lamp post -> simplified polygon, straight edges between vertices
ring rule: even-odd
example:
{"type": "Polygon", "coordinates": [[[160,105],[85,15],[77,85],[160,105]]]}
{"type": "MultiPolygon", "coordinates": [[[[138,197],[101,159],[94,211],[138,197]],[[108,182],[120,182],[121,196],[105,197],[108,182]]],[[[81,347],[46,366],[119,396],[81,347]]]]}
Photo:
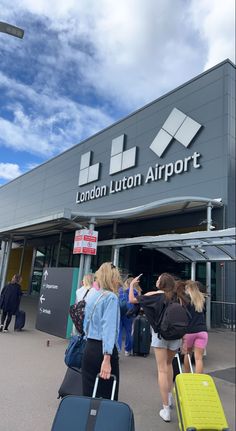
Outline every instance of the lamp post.
{"type": "Polygon", "coordinates": [[[24,35],[24,30],[18,27],[8,24],[9,23],[0,22],[0,32],[6,33],[8,34],[22,39],[24,35]]]}

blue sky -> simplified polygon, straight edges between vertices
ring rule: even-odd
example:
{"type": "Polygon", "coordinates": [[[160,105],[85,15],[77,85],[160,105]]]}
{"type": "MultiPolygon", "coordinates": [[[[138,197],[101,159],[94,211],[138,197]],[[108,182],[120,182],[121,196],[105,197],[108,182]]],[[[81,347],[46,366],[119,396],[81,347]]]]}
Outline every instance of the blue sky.
{"type": "Polygon", "coordinates": [[[234,0],[189,0],[71,0],[14,0],[14,9],[10,0],[0,0],[0,20],[25,29],[24,39],[18,39],[0,32],[0,186],[62,152],[176,87],[227,58],[235,62],[235,10],[234,0]]]}

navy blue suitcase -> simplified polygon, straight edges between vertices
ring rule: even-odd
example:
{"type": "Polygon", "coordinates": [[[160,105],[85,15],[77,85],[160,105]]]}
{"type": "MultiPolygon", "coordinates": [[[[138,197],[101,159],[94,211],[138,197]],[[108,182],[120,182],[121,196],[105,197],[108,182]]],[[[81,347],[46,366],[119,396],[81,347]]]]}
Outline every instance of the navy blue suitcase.
{"type": "Polygon", "coordinates": [[[67,396],[62,399],[59,406],[52,426],[51,431],[114,431],[135,431],[133,412],[127,404],[113,400],[116,386],[116,376],[111,376],[114,378],[111,401],[110,399],[95,398],[99,376],[96,379],[92,397],[74,396],[67,396]]]}
{"type": "Polygon", "coordinates": [[[16,313],[15,317],[15,321],[14,328],[15,331],[19,331],[23,329],[25,325],[26,315],[24,311],[20,310],[16,313]]]}
{"type": "Polygon", "coordinates": [[[136,355],[141,355],[146,356],[148,355],[150,351],[151,337],[150,325],[145,316],[143,315],[138,315],[134,321],[133,332],[133,354],[136,355]]]}

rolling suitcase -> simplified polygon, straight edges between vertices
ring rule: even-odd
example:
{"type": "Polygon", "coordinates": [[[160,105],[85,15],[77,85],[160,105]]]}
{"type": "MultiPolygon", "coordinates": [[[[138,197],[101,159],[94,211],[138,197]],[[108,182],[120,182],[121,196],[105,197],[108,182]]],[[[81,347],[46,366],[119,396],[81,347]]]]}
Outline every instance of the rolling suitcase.
{"type": "Polygon", "coordinates": [[[75,395],[79,396],[82,395],[82,375],[81,370],[74,368],[70,368],[68,367],[61,385],[58,391],[58,398],[62,398],[68,395],[75,395]]]}
{"type": "Polygon", "coordinates": [[[141,355],[145,356],[149,354],[150,350],[151,334],[150,329],[150,325],[145,316],[144,315],[140,315],[134,320],[133,337],[133,354],[136,355],[141,355]]]}
{"type": "Polygon", "coordinates": [[[26,315],[24,311],[20,310],[16,313],[15,317],[15,321],[14,328],[15,331],[19,331],[23,329],[25,325],[26,315]]]}
{"type": "Polygon", "coordinates": [[[180,374],[176,375],[174,391],[176,400],[176,406],[180,431],[229,431],[223,408],[220,400],[219,395],[212,377],[206,374],[199,374],[193,373],[191,362],[189,357],[191,373],[182,373],[182,368],[179,358],[178,362],[180,369],[180,374]]]}
{"type": "Polygon", "coordinates": [[[67,396],[62,399],[59,406],[52,426],[51,431],[100,431],[134,431],[134,421],[133,412],[127,404],[118,401],[114,401],[114,397],[116,385],[116,376],[111,376],[114,378],[112,391],[111,400],[99,398],[95,398],[98,384],[99,374],[96,379],[92,398],[79,396],[67,396]]]}

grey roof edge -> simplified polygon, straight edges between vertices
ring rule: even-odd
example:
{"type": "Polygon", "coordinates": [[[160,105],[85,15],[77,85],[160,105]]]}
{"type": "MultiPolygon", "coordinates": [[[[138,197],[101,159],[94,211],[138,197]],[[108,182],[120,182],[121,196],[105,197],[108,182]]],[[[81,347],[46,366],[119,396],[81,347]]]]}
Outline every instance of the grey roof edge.
{"type": "Polygon", "coordinates": [[[196,76],[187,81],[171,90],[161,96],[146,104],[142,107],[136,110],[124,117],[116,121],[110,125],[99,131],[93,135],[85,139],[78,143],[73,145],[69,148],[61,153],[42,163],[29,171],[24,173],[16,178],[1,186],[0,185],[0,189],[7,186],[15,181],[16,181],[23,177],[29,173],[47,164],[52,160],[54,160],[62,156],[68,152],[73,150],[77,146],[85,143],[92,139],[122,122],[127,119],[135,115],[139,112],[170,95],[184,87],[190,84],[196,80],[218,68],[223,66],[225,64],[230,64],[236,70],[236,65],[228,58],[227,58],[221,62],[202,72],[196,76]]]}
{"type": "Polygon", "coordinates": [[[25,227],[48,222],[53,221],[59,221],[64,219],[68,220],[71,216],[71,211],[68,209],[64,209],[61,211],[45,215],[39,218],[33,219],[29,225],[29,222],[24,222],[16,224],[16,225],[0,228],[0,234],[2,233],[6,233],[13,230],[25,228],[25,227]]]}
{"type": "Polygon", "coordinates": [[[182,197],[168,198],[156,201],[143,205],[138,206],[133,208],[108,212],[96,212],[98,213],[92,212],[85,212],[87,213],[80,212],[76,213],[72,211],[72,217],[74,217],[74,221],[77,218],[86,218],[93,217],[99,219],[101,218],[106,219],[113,219],[126,217],[144,213],[145,212],[152,209],[158,208],[165,205],[179,203],[183,202],[184,203],[197,202],[201,203],[210,204],[214,207],[223,207],[222,199],[212,199],[203,197],[189,196],[184,196],[182,197]]]}
{"type": "Polygon", "coordinates": [[[127,217],[136,215],[144,212],[148,210],[157,208],[168,204],[197,202],[205,204],[210,204],[214,207],[222,207],[223,205],[221,198],[215,198],[213,199],[202,197],[183,196],[183,197],[163,199],[161,200],[152,202],[148,204],[136,207],[118,211],[114,211],[103,213],[102,212],[98,213],[91,212],[85,213],[80,212],[76,213],[71,211],[71,209],[65,208],[56,212],[48,214],[36,219],[32,219],[30,223],[25,221],[12,226],[7,226],[0,228],[0,234],[3,233],[3,234],[13,230],[20,229],[25,227],[47,222],[54,221],[66,220],[72,222],[76,222],[77,219],[81,219],[85,218],[87,219],[94,218],[108,220],[127,217]]]}

